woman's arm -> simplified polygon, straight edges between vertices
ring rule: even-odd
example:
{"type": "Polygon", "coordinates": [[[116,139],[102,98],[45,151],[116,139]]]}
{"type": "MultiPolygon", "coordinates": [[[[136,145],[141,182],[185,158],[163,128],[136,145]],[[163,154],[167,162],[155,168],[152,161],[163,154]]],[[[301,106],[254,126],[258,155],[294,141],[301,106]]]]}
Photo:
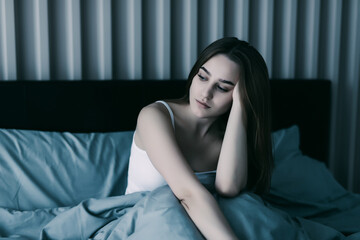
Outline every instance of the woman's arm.
{"type": "Polygon", "coordinates": [[[176,141],[170,118],[167,112],[164,111],[154,104],[143,109],[139,115],[136,133],[144,149],[147,153],[152,163],[164,178],[175,195],[179,200],[194,223],[206,239],[237,239],[214,198],[198,180],[183,155],[176,141]]]}
{"type": "Polygon", "coordinates": [[[236,195],[247,185],[247,141],[245,124],[243,120],[244,118],[242,108],[240,101],[239,85],[236,85],[233,94],[233,102],[228,121],[222,145],[218,162],[215,184],[216,189],[220,194],[231,197],[236,195]]]}

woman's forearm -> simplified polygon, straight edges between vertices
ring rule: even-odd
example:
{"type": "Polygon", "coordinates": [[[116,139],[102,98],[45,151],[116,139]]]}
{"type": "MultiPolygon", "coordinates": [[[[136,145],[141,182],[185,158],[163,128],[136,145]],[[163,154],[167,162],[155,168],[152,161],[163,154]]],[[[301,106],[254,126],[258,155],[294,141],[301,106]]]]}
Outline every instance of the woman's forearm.
{"type": "Polygon", "coordinates": [[[247,182],[247,141],[245,124],[244,123],[240,104],[233,103],[229,117],[224,137],[217,167],[216,181],[215,185],[218,191],[224,195],[233,196],[239,193],[242,188],[244,188],[247,182]]]}
{"type": "Polygon", "coordinates": [[[181,202],[190,217],[194,223],[206,239],[215,239],[213,240],[222,239],[224,240],[229,239],[237,239],[227,220],[224,216],[219,207],[218,204],[212,195],[204,188],[204,189],[193,194],[189,194],[186,198],[182,199],[181,202]]]}

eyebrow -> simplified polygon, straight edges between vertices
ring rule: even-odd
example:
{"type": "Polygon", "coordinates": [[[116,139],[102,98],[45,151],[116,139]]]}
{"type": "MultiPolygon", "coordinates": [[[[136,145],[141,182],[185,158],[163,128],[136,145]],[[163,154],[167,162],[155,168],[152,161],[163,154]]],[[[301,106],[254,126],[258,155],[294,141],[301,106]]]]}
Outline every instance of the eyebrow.
{"type": "MultiPolygon", "coordinates": [[[[218,80],[223,83],[228,84],[234,86],[236,85],[231,81],[222,79],[218,80]]],[[[211,75],[211,73],[203,66],[199,68],[206,72],[210,77],[211,75]]]]}

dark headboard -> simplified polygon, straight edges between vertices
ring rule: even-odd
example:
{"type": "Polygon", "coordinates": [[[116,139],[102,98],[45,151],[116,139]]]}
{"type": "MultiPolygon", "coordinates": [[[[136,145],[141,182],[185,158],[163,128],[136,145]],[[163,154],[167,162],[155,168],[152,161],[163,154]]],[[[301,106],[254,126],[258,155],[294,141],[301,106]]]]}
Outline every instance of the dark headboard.
{"type": "MultiPolygon", "coordinates": [[[[0,128],[10,128],[55,131],[86,132],[98,132],[134,130],[138,113],[142,107],[156,100],[182,97],[185,87],[185,81],[181,80],[110,80],[108,81],[13,81],[5,82],[0,80],[0,128]]],[[[329,80],[281,80],[271,79],[273,123],[273,130],[288,127],[294,124],[299,125],[301,136],[301,148],[304,153],[321,161],[327,162],[328,157],[330,114],[330,101],[331,85],[329,80]]]]}

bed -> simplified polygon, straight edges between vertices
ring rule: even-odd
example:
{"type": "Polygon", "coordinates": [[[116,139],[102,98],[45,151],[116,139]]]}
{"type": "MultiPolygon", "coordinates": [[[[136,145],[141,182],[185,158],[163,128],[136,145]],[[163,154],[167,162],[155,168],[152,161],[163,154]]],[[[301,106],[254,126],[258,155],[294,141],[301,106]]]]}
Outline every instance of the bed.
{"type": "MultiPolygon", "coordinates": [[[[184,80],[121,80],[95,81],[20,81],[0,82],[0,237],[18,239],[204,239],[168,187],[164,186],[150,192],[140,192],[124,196],[130,147],[138,113],[142,107],[156,100],[182,97],[186,85],[184,80]]],[[[272,125],[273,150],[275,163],[270,192],[261,197],[250,192],[243,192],[235,198],[224,198],[215,193],[212,187],[214,174],[205,175],[201,181],[212,192],[237,235],[242,239],[360,239],[360,195],[349,192],[337,183],[327,168],[328,163],[331,95],[331,81],[318,79],[271,79],[272,125]]]]}

